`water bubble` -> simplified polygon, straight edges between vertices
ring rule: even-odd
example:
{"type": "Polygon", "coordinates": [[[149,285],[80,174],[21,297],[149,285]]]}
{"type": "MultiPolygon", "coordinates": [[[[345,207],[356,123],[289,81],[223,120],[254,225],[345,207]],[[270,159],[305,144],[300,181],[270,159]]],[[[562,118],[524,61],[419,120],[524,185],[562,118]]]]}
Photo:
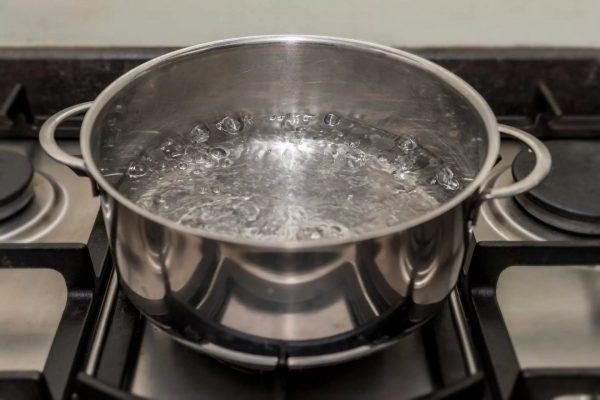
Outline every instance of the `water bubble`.
{"type": "Polygon", "coordinates": [[[271,115],[270,118],[271,121],[276,121],[280,122],[284,120],[286,116],[283,114],[273,114],[275,115],[271,115]]]}
{"type": "Polygon", "coordinates": [[[387,163],[389,161],[387,156],[383,154],[380,154],[377,158],[377,160],[381,163],[387,163]]]}
{"type": "Polygon", "coordinates": [[[342,227],[335,224],[323,224],[319,226],[319,230],[321,234],[321,236],[326,237],[336,237],[343,233],[344,229],[342,227]]]}
{"type": "Polygon", "coordinates": [[[171,152],[172,148],[173,145],[175,144],[173,140],[169,139],[166,140],[166,141],[161,144],[160,148],[165,154],[169,154],[171,152]]]}
{"type": "Polygon", "coordinates": [[[207,126],[203,124],[199,124],[197,125],[191,129],[190,134],[192,137],[192,141],[195,143],[203,143],[209,140],[210,136],[210,132],[207,126]]]}
{"type": "Polygon", "coordinates": [[[255,154],[255,159],[258,160],[263,160],[267,154],[267,150],[265,149],[259,149],[255,154]]]}
{"type": "Polygon", "coordinates": [[[253,125],[254,121],[252,115],[246,114],[242,116],[242,127],[247,127],[253,125]]]}
{"type": "Polygon", "coordinates": [[[138,178],[142,177],[146,175],[148,171],[146,165],[140,162],[132,162],[129,167],[127,171],[127,176],[131,178],[138,178]]]}
{"type": "Polygon", "coordinates": [[[408,193],[414,190],[415,188],[414,186],[410,185],[406,182],[401,182],[403,183],[397,183],[391,187],[391,189],[392,193],[397,194],[404,193],[408,193]]]}
{"type": "Polygon", "coordinates": [[[321,238],[322,237],[322,233],[320,232],[319,228],[315,227],[305,227],[298,231],[297,235],[297,239],[302,240],[310,239],[312,240],[316,240],[321,238]]]}
{"type": "Polygon", "coordinates": [[[412,151],[417,148],[417,143],[416,141],[413,137],[409,136],[401,136],[395,140],[395,144],[402,152],[407,153],[412,151]]]}
{"type": "Polygon", "coordinates": [[[219,147],[216,147],[210,150],[210,155],[215,159],[219,160],[227,156],[227,152],[223,149],[219,147]]]}
{"type": "Polygon", "coordinates": [[[158,208],[158,209],[168,207],[166,199],[161,193],[160,195],[154,196],[152,199],[152,201],[154,208],[158,208]]]}
{"type": "Polygon", "coordinates": [[[238,119],[234,118],[230,116],[227,116],[222,119],[216,123],[216,128],[227,133],[232,134],[236,134],[241,131],[243,127],[242,122],[238,119]]]}
{"type": "Polygon", "coordinates": [[[325,115],[324,120],[325,125],[332,126],[338,125],[340,121],[340,117],[332,113],[329,113],[325,115]]]}
{"type": "Polygon", "coordinates": [[[203,174],[203,170],[201,169],[196,169],[192,171],[192,174],[195,175],[201,175],[203,174]]]}
{"type": "Polygon", "coordinates": [[[281,125],[283,129],[288,130],[295,130],[299,127],[300,127],[302,123],[301,116],[298,114],[287,114],[282,121],[281,125]]]}
{"type": "Polygon", "coordinates": [[[214,194],[220,194],[221,192],[221,188],[218,186],[214,186],[211,188],[211,192],[214,194]]]}
{"type": "Polygon", "coordinates": [[[251,226],[253,227],[246,227],[242,229],[242,235],[248,238],[257,238],[263,236],[260,228],[255,226],[251,226]]]}
{"type": "Polygon", "coordinates": [[[181,170],[186,170],[188,166],[189,165],[183,162],[179,162],[181,163],[178,163],[177,168],[181,170]]]}
{"type": "Polygon", "coordinates": [[[183,151],[182,147],[179,145],[175,145],[170,155],[173,158],[178,158],[182,156],[184,154],[183,151]]]}
{"type": "Polygon", "coordinates": [[[436,179],[437,183],[446,189],[451,191],[455,191],[459,189],[460,185],[459,181],[455,177],[454,172],[447,166],[440,169],[436,174],[435,181],[436,179]]]}
{"type": "Polygon", "coordinates": [[[349,146],[353,148],[357,148],[360,144],[360,139],[355,139],[351,141],[350,140],[349,146]]]}
{"type": "Polygon", "coordinates": [[[386,220],[386,225],[389,226],[394,226],[394,225],[398,224],[399,221],[398,218],[393,215],[386,220]]]}
{"type": "Polygon", "coordinates": [[[207,148],[205,149],[198,149],[193,156],[193,162],[197,164],[204,164],[209,161],[210,155],[208,150],[207,148]]]}
{"type": "Polygon", "coordinates": [[[179,223],[191,227],[201,227],[204,225],[204,221],[202,219],[200,215],[192,214],[185,214],[179,221],[179,223]]]}
{"type": "Polygon", "coordinates": [[[160,146],[160,148],[164,154],[172,158],[177,158],[183,155],[183,147],[180,145],[175,143],[173,140],[170,139],[166,141],[160,146]]]}
{"type": "Polygon", "coordinates": [[[180,158],[181,161],[188,163],[193,163],[195,159],[195,155],[191,152],[186,149],[184,149],[183,154],[180,158]]]}
{"type": "Polygon", "coordinates": [[[367,184],[369,180],[367,176],[352,176],[347,178],[347,181],[350,187],[359,187],[363,186],[367,184]]]}
{"type": "Polygon", "coordinates": [[[416,165],[417,159],[413,154],[409,154],[405,155],[399,155],[395,158],[393,162],[393,166],[398,170],[403,172],[410,171],[414,169],[416,165]]]}
{"type": "Polygon", "coordinates": [[[327,141],[323,140],[319,140],[316,142],[319,147],[324,148],[322,147],[327,147],[329,143],[327,141]]]}
{"type": "Polygon", "coordinates": [[[313,121],[316,117],[316,115],[310,114],[304,114],[302,117],[303,122],[306,123],[313,121]]]}
{"type": "Polygon", "coordinates": [[[221,165],[224,167],[228,167],[232,165],[233,163],[232,159],[226,158],[222,160],[221,165]]]}
{"type": "Polygon", "coordinates": [[[304,132],[304,131],[308,130],[310,124],[314,120],[315,116],[306,114],[286,114],[281,121],[281,128],[286,131],[304,132]]]}
{"type": "Polygon", "coordinates": [[[235,213],[242,218],[250,222],[256,221],[260,213],[260,208],[251,202],[245,202],[247,203],[242,203],[234,206],[235,213]]]}
{"type": "Polygon", "coordinates": [[[367,158],[366,154],[362,152],[352,151],[354,152],[350,152],[346,153],[346,162],[348,167],[352,169],[358,168],[363,166],[366,164],[367,158]]]}

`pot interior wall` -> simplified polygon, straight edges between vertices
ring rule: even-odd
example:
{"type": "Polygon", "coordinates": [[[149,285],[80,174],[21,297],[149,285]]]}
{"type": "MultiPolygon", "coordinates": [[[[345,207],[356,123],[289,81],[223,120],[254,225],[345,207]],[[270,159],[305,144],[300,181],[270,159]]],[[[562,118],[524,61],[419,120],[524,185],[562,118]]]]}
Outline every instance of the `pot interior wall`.
{"type": "Polygon", "coordinates": [[[474,176],[482,165],[486,156],[488,138],[485,125],[479,112],[459,91],[433,73],[424,69],[416,62],[402,56],[388,54],[378,50],[358,49],[350,45],[303,42],[276,42],[240,44],[187,52],[168,59],[139,74],[106,103],[95,120],[91,138],[93,160],[111,184],[118,186],[119,177],[134,159],[149,146],[159,143],[169,137],[186,134],[199,122],[214,123],[226,115],[263,115],[294,113],[320,114],[330,111],[400,135],[412,135],[424,146],[440,155],[451,154],[465,173],[474,176]]]}

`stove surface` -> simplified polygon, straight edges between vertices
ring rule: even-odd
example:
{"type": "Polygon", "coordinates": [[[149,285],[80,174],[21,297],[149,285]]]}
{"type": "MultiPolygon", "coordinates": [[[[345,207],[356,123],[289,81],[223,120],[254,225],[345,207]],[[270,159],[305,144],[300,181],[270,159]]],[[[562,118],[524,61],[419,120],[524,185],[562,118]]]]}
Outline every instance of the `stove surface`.
{"type": "Polygon", "coordinates": [[[67,289],[63,278],[60,273],[49,269],[31,270],[0,269],[0,371],[27,370],[42,371],[43,369],[67,300],[67,289]]]}
{"type": "MultiPolygon", "coordinates": [[[[48,158],[37,144],[37,129],[49,114],[72,104],[93,99],[112,79],[164,50],[92,50],[26,51],[0,49],[0,97],[9,92],[10,106],[0,106],[0,148],[26,155],[34,169],[30,184],[32,196],[23,209],[0,223],[0,398],[31,399],[187,399],[196,398],[275,399],[334,398],[413,399],[591,399],[600,396],[600,236],[573,234],[537,219],[522,201],[499,199],[483,203],[474,231],[473,254],[465,266],[467,273],[438,316],[391,347],[363,359],[341,365],[296,371],[280,368],[270,372],[249,372],[197,353],[171,339],[166,333],[146,321],[119,290],[109,254],[102,220],[98,218],[99,202],[92,194],[90,181],[48,158]]],[[[526,130],[545,140],[597,140],[600,136],[600,53],[588,51],[482,51],[455,50],[422,50],[422,54],[465,78],[490,104],[500,121],[526,130]]],[[[499,186],[513,182],[512,162],[523,149],[519,143],[504,139],[492,183],[499,186]]],[[[62,147],[76,155],[79,151],[77,136],[81,118],[74,118],[57,131],[62,147]]]]}
{"type": "MultiPolygon", "coordinates": [[[[78,176],[68,168],[50,159],[35,140],[0,140],[0,149],[21,155],[30,160],[33,167],[31,180],[32,198],[14,214],[0,221],[0,243],[88,243],[99,209],[99,200],[93,197],[89,180],[78,176]]],[[[23,370],[41,371],[44,367],[67,300],[67,289],[63,277],[57,271],[49,269],[14,269],[19,266],[0,252],[0,263],[4,268],[0,268],[0,371],[23,370]]],[[[78,152],[77,143],[66,143],[66,148],[73,152],[78,152]]],[[[19,166],[10,164],[11,169],[19,166]]],[[[8,169],[7,173],[16,173],[8,169]]]]}
{"type": "MultiPolygon", "coordinates": [[[[32,182],[33,190],[33,197],[20,211],[7,218],[0,220],[0,242],[13,243],[86,243],[89,237],[99,210],[99,199],[93,196],[91,183],[88,178],[77,176],[71,169],[50,159],[43,151],[36,140],[0,140],[0,149],[4,149],[24,155],[31,160],[34,170],[32,182]]],[[[79,151],[78,142],[69,141],[64,144],[65,149],[76,155],[79,151]]]]}
{"type": "MultiPolygon", "coordinates": [[[[141,345],[140,353],[131,388],[134,394],[150,398],[166,399],[176,392],[178,399],[218,398],[279,399],[277,391],[283,389],[276,386],[281,383],[274,375],[240,370],[196,352],[190,352],[188,348],[177,343],[156,327],[148,325],[145,330],[141,345]]],[[[410,335],[387,350],[357,361],[342,365],[337,369],[323,368],[295,373],[286,376],[285,398],[294,399],[319,398],[340,399],[362,398],[365,388],[371,389],[368,393],[376,398],[395,398],[401,393],[406,399],[430,393],[434,387],[431,375],[422,371],[428,371],[427,360],[424,356],[424,345],[422,337],[415,335],[410,335]]]]}
{"type": "MultiPolygon", "coordinates": [[[[593,241],[600,243],[600,238],[596,236],[579,235],[552,227],[534,217],[526,211],[522,207],[514,198],[503,198],[484,202],[481,207],[477,222],[474,228],[474,234],[477,241],[531,241],[568,241],[572,240],[593,241]]],[[[500,152],[501,159],[493,169],[490,182],[495,187],[500,187],[508,185],[514,182],[511,166],[515,158],[524,148],[521,144],[507,140],[503,140],[500,152]]]]}
{"type": "Polygon", "coordinates": [[[516,265],[508,268],[500,276],[497,288],[497,299],[520,364],[522,368],[600,368],[600,266],[580,266],[576,265],[556,266],[547,271],[534,266],[522,266],[516,265]]]}

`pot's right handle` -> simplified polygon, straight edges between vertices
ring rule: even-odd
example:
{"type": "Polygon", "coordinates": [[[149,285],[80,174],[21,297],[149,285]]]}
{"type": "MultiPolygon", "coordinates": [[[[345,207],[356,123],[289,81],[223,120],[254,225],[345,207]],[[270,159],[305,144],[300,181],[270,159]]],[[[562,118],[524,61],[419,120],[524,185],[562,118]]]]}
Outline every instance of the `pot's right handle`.
{"type": "Polygon", "coordinates": [[[59,147],[55,138],[55,132],[57,127],[64,121],[72,116],[86,111],[92,106],[93,102],[86,102],[69,107],[53,115],[44,123],[40,129],[39,138],[40,143],[45,152],[52,158],[57,161],[83,173],[88,174],[88,172],[83,159],[69,154],[59,147]]]}
{"type": "Polygon", "coordinates": [[[549,151],[543,143],[532,135],[515,127],[499,124],[498,128],[500,132],[522,142],[529,147],[535,156],[535,165],[531,172],[524,178],[507,186],[496,188],[486,188],[487,184],[482,186],[484,187],[480,193],[480,200],[481,202],[493,199],[511,197],[526,192],[535,187],[548,175],[551,167],[551,157],[549,151]]]}

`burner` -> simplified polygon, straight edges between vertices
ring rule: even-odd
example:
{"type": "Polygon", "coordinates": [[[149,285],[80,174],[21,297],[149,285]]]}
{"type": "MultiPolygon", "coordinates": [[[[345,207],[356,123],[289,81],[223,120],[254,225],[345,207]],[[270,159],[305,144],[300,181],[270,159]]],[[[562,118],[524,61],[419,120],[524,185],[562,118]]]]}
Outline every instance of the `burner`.
{"type": "MultiPolygon", "coordinates": [[[[600,142],[588,140],[557,140],[544,142],[552,155],[552,168],[548,176],[540,185],[529,192],[516,198],[518,203],[529,213],[541,221],[556,228],[579,234],[592,235],[600,235],[600,187],[598,183],[598,173],[600,169],[600,142]]],[[[524,178],[532,168],[534,163],[534,157],[529,151],[523,150],[516,157],[512,168],[513,177],[517,180],[524,178]]]]}
{"type": "Polygon", "coordinates": [[[64,201],[54,183],[45,176],[39,173],[34,173],[33,179],[31,184],[32,188],[33,198],[21,212],[11,218],[0,222],[0,242],[5,241],[30,241],[35,240],[48,231],[52,229],[58,220],[64,212],[64,201]]]}
{"type": "Polygon", "coordinates": [[[0,149],[0,220],[5,219],[15,214],[26,206],[33,196],[33,191],[31,183],[33,176],[33,167],[31,161],[24,155],[20,153],[4,149],[0,149]]]}

